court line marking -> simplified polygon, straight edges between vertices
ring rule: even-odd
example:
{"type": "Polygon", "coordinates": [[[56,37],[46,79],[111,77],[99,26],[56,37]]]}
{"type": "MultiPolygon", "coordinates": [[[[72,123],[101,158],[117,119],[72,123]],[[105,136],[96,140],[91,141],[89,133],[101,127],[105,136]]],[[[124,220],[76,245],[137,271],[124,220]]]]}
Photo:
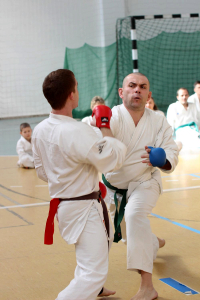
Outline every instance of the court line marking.
{"type": "MultiPolygon", "coordinates": [[[[158,215],[153,213],[150,214],[155,217],[169,222],[173,224],[183,228],[199,234],[200,234],[200,231],[198,230],[185,225],[169,219],[158,215]]],[[[40,203],[30,204],[20,205],[4,207],[0,207],[0,209],[19,208],[18,207],[24,208],[23,207],[40,206],[45,206],[49,204],[50,203],[43,202],[45,203],[40,203]]],[[[22,219],[30,225],[34,225],[32,223],[28,222],[20,216],[21,220],[22,219]]],[[[11,211],[10,212],[14,214],[16,214],[19,218],[19,215],[11,211]]]]}
{"type": "Polygon", "coordinates": [[[192,186],[190,187],[177,188],[171,189],[166,189],[162,191],[165,192],[170,192],[179,191],[186,190],[195,189],[199,189],[200,187],[200,186],[192,186]]]}
{"type": "Polygon", "coordinates": [[[200,178],[200,176],[195,174],[189,174],[190,176],[200,178]]]}
{"type": "Polygon", "coordinates": [[[158,218],[169,222],[173,224],[183,228],[199,234],[200,234],[200,230],[195,229],[190,227],[177,222],[173,221],[169,219],[158,215],[153,213],[151,213],[151,215],[158,218]]]}
{"type": "Polygon", "coordinates": [[[44,199],[38,198],[31,196],[21,193],[15,191],[4,186],[0,184],[0,187],[4,189],[14,193],[20,195],[30,198],[40,200],[49,202],[49,201],[44,199]]]}
{"type": "MultiPolygon", "coordinates": [[[[12,207],[8,207],[10,208],[6,208],[8,209],[6,210],[12,214],[25,222],[29,225],[33,225],[33,223],[28,221],[20,215],[15,212],[9,209],[12,207]]],[[[3,208],[5,208],[5,205],[4,207],[1,203],[0,206],[1,210],[3,208]]]]}
{"type": "Polygon", "coordinates": [[[20,205],[20,203],[3,194],[1,192],[0,195],[1,196],[6,199],[15,204],[20,205]]]}
{"type": "Polygon", "coordinates": [[[20,205],[22,204],[11,206],[6,206],[0,207],[0,209],[4,209],[15,208],[21,207],[22,208],[27,207],[38,206],[42,206],[49,205],[49,202],[43,202],[45,203],[40,203],[28,204],[20,205]]]}
{"type": "Polygon", "coordinates": [[[167,175],[161,176],[161,178],[173,177],[188,176],[189,175],[190,176],[199,177],[200,179],[200,175],[195,175],[198,174],[200,174],[199,172],[195,173],[196,174],[193,173],[179,174],[175,175],[177,174],[167,175]]]}
{"type": "Polygon", "coordinates": [[[166,182],[176,181],[180,181],[178,180],[166,180],[166,182]]]}
{"type": "MultiPolygon", "coordinates": [[[[13,206],[0,207],[0,209],[14,208],[21,207],[23,208],[24,207],[38,206],[49,205],[49,202],[51,201],[45,201],[47,202],[39,203],[27,204],[21,205],[21,204],[13,206]]],[[[164,193],[169,192],[179,191],[183,190],[198,189],[200,188],[200,186],[193,186],[191,187],[179,188],[169,189],[163,190],[164,193]]]]}
{"type": "Polygon", "coordinates": [[[22,187],[24,186],[10,186],[11,188],[22,187]]]}

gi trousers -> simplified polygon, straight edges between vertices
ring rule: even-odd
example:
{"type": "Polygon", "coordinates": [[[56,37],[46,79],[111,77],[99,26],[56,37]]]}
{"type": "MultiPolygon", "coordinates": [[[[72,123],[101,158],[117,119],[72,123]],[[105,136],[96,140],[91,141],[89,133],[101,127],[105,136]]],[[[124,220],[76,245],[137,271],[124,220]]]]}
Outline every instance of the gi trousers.
{"type": "MultiPolygon", "coordinates": [[[[140,184],[132,191],[128,199],[128,203],[126,204],[124,217],[121,224],[122,237],[122,241],[127,244],[127,269],[132,270],[142,270],[151,274],[153,270],[153,261],[156,257],[159,247],[159,243],[157,237],[152,233],[148,216],[152,211],[155,206],[159,196],[160,192],[160,188],[158,182],[153,178],[140,184]]],[[[112,219],[113,222],[116,208],[114,204],[108,204],[108,208],[112,219]]],[[[109,195],[111,195],[110,190],[109,191],[109,195]]]]}
{"type": "Polygon", "coordinates": [[[17,164],[18,164],[19,167],[24,167],[35,168],[34,164],[33,157],[29,156],[31,155],[25,154],[23,155],[21,155],[19,160],[17,164]]]}
{"type": "Polygon", "coordinates": [[[75,271],[74,278],[66,288],[58,294],[57,300],[94,300],[101,290],[106,280],[108,271],[108,242],[104,226],[100,217],[99,212],[95,205],[93,204],[90,209],[87,220],[80,236],[75,244],[76,256],[77,265],[75,271]]]}

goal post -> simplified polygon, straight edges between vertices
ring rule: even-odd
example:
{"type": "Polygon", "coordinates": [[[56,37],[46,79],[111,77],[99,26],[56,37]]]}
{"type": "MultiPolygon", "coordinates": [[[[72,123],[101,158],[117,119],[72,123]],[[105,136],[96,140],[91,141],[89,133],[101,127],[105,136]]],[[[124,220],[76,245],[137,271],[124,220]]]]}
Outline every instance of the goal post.
{"type": "Polygon", "coordinates": [[[150,81],[152,94],[158,107],[162,110],[166,112],[169,104],[176,101],[176,91],[181,87],[186,87],[191,95],[193,92],[193,83],[200,79],[200,23],[199,14],[173,14],[171,15],[159,15],[133,16],[117,20],[116,30],[117,40],[117,70],[118,86],[121,86],[124,77],[130,73],[135,72],[140,72],[146,75],[150,81]]]}

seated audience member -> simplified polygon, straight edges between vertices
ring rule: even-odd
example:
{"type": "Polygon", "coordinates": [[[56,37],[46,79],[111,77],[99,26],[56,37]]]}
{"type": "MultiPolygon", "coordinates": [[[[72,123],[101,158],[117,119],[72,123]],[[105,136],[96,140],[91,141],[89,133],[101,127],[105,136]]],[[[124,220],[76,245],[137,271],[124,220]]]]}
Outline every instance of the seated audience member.
{"type": "Polygon", "coordinates": [[[167,113],[167,118],[168,122],[172,127],[176,136],[176,141],[178,141],[182,142],[183,146],[189,146],[191,147],[200,146],[199,132],[198,128],[199,126],[198,113],[196,109],[196,107],[194,103],[188,103],[188,99],[189,95],[188,90],[185,88],[180,88],[177,92],[177,101],[174,103],[170,104],[167,113]]]}
{"type": "MultiPolygon", "coordinates": [[[[98,96],[96,96],[92,98],[90,108],[91,106],[91,110],[95,109],[93,108],[99,105],[105,105],[105,101],[102,97],[98,96]]],[[[87,125],[91,125],[92,117],[93,116],[89,116],[84,118],[83,117],[82,122],[89,124],[87,125]]]]}
{"type": "Polygon", "coordinates": [[[198,112],[198,116],[200,119],[200,81],[196,81],[194,84],[194,91],[195,93],[188,98],[188,103],[194,103],[196,106],[198,112]]]}
{"type": "Polygon", "coordinates": [[[16,150],[18,154],[19,158],[18,163],[17,163],[19,167],[27,168],[34,168],[34,161],[33,157],[31,140],[32,130],[29,124],[27,123],[22,123],[20,126],[20,131],[21,137],[18,141],[17,143],[16,150]]]}
{"type": "Polygon", "coordinates": [[[145,107],[150,109],[154,111],[159,114],[164,115],[164,113],[162,111],[158,110],[158,109],[157,105],[156,105],[153,97],[152,97],[148,100],[147,101],[147,102],[145,106],[145,107]]]}

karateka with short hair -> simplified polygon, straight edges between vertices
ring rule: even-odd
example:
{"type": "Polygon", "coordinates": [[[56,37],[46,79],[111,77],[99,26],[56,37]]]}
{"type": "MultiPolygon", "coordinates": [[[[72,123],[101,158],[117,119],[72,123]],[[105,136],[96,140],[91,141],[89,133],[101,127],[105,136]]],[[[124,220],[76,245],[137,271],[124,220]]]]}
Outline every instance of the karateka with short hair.
{"type": "Polygon", "coordinates": [[[151,300],[157,298],[158,294],[154,288],[152,282],[153,260],[156,258],[157,250],[165,244],[165,240],[158,238],[152,233],[149,220],[147,216],[151,213],[162,191],[162,184],[160,172],[156,166],[160,166],[161,171],[168,173],[172,172],[176,166],[178,161],[178,150],[176,145],[172,138],[172,130],[165,117],[156,113],[144,107],[147,101],[151,96],[149,81],[146,76],[140,73],[133,73],[125,77],[122,88],[119,88],[119,95],[123,102],[123,104],[116,106],[112,109],[111,128],[113,135],[127,146],[127,150],[125,162],[121,168],[113,172],[104,173],[104,182],[108,188],[109,202],[110,211],[113,218],[116,210],[116,195],[119,202],[125,206],[124,218],[121,223],[121,231],[118,225],[122,216],[123,207],[120,206],[118,214],[114,221],[116,230],[115,235],[116,241],[120,240],[122,234],[122,240],[127,241],[127,268],[130,270],[137,270],[141,275],[141,284],[138,292],[131,300],[151,300]],[[162,157],[156,156],[156,161],[152,166],[150,158],[157,149],[162,157]],[[126,228],[124,228],[124,219],[126,223],[126,228]],[[150,146],[156,149],[147,148],[150,146]],[[167,157],[163,159],[163,154],[167,157]],[[124,203],[124,197],[127,202],[124,203]]]}
{"type": "Polygon", "coordinates": [[[17,164],[19,167],[28,169],[30,168],[34,168],[34,162],[32,150],[32,146],[31,139],[32,131],[31,127],[29,123],[21,123],[20,126],[20,131],[21,137],[18,141],[16,146],[16,150],[18,154],[19,158],[17,164]]]}
{"type": "MultiPolygon", "coordinates": [[[[77,265],[75,272],[74,278],[65,289],[58,294],[56,300],[94,300],[98,294],[105,296],[115,293],[102,288],[106,280],[108,269],[108,239],[109,241],[109,246],[112,242],[112,232],[109,237],[105,229],[103,211],[103,200],[99,201],[99,180],[98,171],[105,172],[113,171],[121,167],[124,161],[127,148],[123,143],[114,138],[109,128],[111,113],[110,108],[103,106],[99,107],[95,114],[98,126],[103,136],[100,140],[92,128],[86,124],[77,121],[72,118],[72,110],[78,106],[79,97],[78,88],[78,84],[74,75],[70,70],[63,70],[62,69],[50,73],[45,79],[43,85],[43,93],[53,109],[49,117],[35,127],[32,140],[33,142],[33,152],[36,170],[39,178],[40,178],[48,183],[51,200],[49,215],[51,215],[51,204],[58,203],[57,214],[60,233],[64,240],[69,244],[75,244],[77,265]],[[101,119],[107,120],[102,123],[101,119]]],[[[45,238],[48,238],[48,232],[45,231],[45,238]]],[[[50,222],[50,228],[53,232],[52,225],[50,222]]]]}
{"type": "Polygon", "coordinates": [[[177,101],[169,105],[167,112],[167,122],[171,125],[173,130],[176,137],[176,141],[180,141],[183,145],[183,147],[187,147],[192,148],[200,146],[199,131],[200,121],[198,115],[199,113],[196,107],[195,103],[188,102],[189,93],[186,88],[183,87],[178,89],[177,94],[177,101]]]}

